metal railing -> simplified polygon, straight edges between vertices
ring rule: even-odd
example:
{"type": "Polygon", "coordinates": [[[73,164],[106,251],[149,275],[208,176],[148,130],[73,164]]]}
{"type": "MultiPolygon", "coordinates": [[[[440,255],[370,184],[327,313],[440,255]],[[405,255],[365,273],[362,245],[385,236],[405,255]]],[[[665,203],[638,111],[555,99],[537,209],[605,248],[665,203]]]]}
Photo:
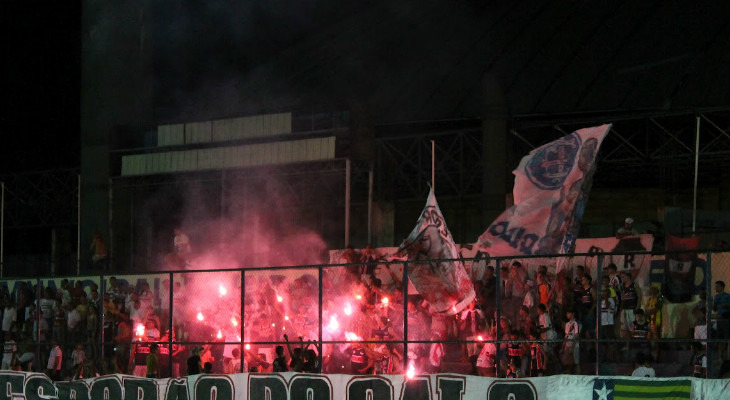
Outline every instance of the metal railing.
{"type": "Polygon", "coordinates": [[[663,376],[692,375],[692,359],[704,351],[708,361],[702,376],[715,377],[722,361],[729,359],[727,319],[712,312],[713,283],[730,274],[728,253],[701,252],[689,259],[679,260],[692,271],[672,271],[676,254],[635,253],[450,260],[463,263],[474,281],[477,294],[473,314],[468,308],[452,315],[430,315],[426,301],[408,281],[409,262],[402,261],[225,270],[181,271],[60,278],[11,279],[0,282],[9,288],[8,295],[28,317],[22,318],[14,330],[25,367],[44,371],[52,340],[62,347],[65,361],[62,376],[125,373],[146,374],[146,356],[152,343],[160,345],[161,376],[187,375],[187,362],[194,348],[202,348],[201,365],[210,362],[214,372],[226,373],[273,370],[277,346],[282,346],[287,363],[294,358],[289,367],[311,372],[360,374],[365,373],[448,372],[494,376],[569,373],[621,375],[632,372],[634,357],[640,352],[654,356],[654,364],[663,376]],[[589,288],[603,281],[604,268],[611,263],[629,271],[638,271],[637,285],[660,288],[662,318],[650,327],[648,340],[635,340],[635,330],[623,330],[602,325],[598,290],[593,293],[593,306],[582,310],[571,305],[577,295],[559,282],[571,279],[578,264],[595,277],[589,288]],[[541,265],[547,266],[552,295],[545,307],[557,334],[553,337],[524,326],[529,317],[539,320],[537,309],[545,288],[541,277],[531,292],[533,307],[519,313],[527,294],[522,286],[512,284],[511,292],[502,282],[534,280],[541,265]],[[564,338],[564,315],[570,309],[582,327],[576,338],[564,338]],[[82,344],[88,360],[75,367],[71,352],[82,344]],[[707,332],[694,352],[689,349],[698,341],[689,331],[707,332]],[[544,364],[532,366],[531,351],[542,354],[544,364]],[[685,284],[673,287],[677,272],[686,278],[685,284]],[[711,310],[703,324],[698,310],[711,310]],[[520,261],[525,272],[514,270],[513,261],[520,261]],[[703,301],[696,299],[702,289],[709,295],[703,301]],[[28,298],[36,293],[35,311],[28,298]],[[298,357],[296,348],[310,348],[298,357]],[[61,289],[65,278],[72,288],[61,289]],[[493,279],[486,271],[494,267],[493,279]]]}

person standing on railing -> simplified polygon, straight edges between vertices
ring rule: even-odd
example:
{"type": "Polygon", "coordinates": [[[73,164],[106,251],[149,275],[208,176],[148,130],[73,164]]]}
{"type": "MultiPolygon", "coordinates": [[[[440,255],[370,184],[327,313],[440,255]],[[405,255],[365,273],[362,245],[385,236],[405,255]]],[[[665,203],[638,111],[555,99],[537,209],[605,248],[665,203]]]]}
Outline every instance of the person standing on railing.
{"type": "Polygon", "coordinates": [[[621,239],[628,237],[635,236],[639,235],[638,231],[633,228],[632,225],[635,221],[630,217],[625,219],[624,226],[618,229],[616,234],[616,238],[621,239]]]}

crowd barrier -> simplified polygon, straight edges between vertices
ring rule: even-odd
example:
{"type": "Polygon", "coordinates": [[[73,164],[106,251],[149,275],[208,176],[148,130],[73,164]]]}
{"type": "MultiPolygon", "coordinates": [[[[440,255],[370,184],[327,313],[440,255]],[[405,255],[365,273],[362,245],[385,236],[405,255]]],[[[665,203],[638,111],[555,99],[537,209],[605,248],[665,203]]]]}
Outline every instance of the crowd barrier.
{"type": "MultiPolygon", "coordinates": [[[[304,347],[309,341],[320,372],[332,374],[352,373],[350,356],[354,342],[390,356],[388,365],[373,365],[367,372],[383,375],[396,371],[399,376],[414,368],[416,374],[432,373],[477,374],[476,359],[487,342],[495,345],[497,376],[504,361],[509,358],[508,346],[535,343],[557,350],[567,342],[580,343],[573,374],[617,376],[630,374],[634,367],[633,341],[605,337],[600,327],[595,331],[568,341],[560,334],[556,340],[507,336],[510,329],[495,322],[504,318],[517,321],[522,297],[508,296],[499,284],[492,295],[477,301],[486,323],[472,328],[461,311],[455,315],[432,315],[408,280],[409,262],[377,260],[365,263],[225,270],[190,270],[117,275],[6,279],[1,281],[13,299],[23,299],[25,308],[30,307],[29,297],[55,296],[66,284],[72,302],[82,304],[88,323],[73,329],[53,327],[56,316],[43,315],[50,327],[44,339],[39,339],[39,322],[17,327],[29,336],[17,343],[33,349],[35,370],[43,371],[51,338],[59,342],[67,361],[78,344],[82,344],[88,361],[85,376],[134,373],[152,342],[161,345],[162,376],[179,377],[185,375],[185,362],[195,347],[204,347],[215,373],[244,373],[253,367],[262,372],[270,372],[276,346],[286,346],[285,333],[292,347],[304,347]],[[442,345],[441,363],[435,370],[428,362],[435,344],[442,345]],[[126,324],[132,334],[120,338],[120,325],[126,324]],[[233,363],[237,352],[245,362],[233,363]],[[93,318],[92,304],[97,304],[97,317],[93,318]],[[447,336],[434,336],[433,332],[448,332],[447,336]],[[83,292],[78,301],[77,285],[83,292]],[[606,357],[607,350],[618,353],[606,357]],[[625,345],[631,349],[620,353],[625,345]]],[[[728,277],[728,252],[698,252],[683,262],[688,282],[680,288],[688,293],[666,293],[676,256],[646,252],[608,253],[591,252],[564,256],[540,256],[503,259],[480,256],[450,261],[464,262],[470,276],[481,282],[488,267],[495,267],[495,280],[502,281],[501,268],[519,260],[532,281],[539,267],[545,265],[552,280],[570,277],[578,264],[599,283],[607,265],[613,263],[621,269],[634,271],[641,288],[659,287],[662,297],[659,333],[645,352],[653,354],[657,376],[670,377],[692,376],[692,346],[697,324],[691,311],[702,306],[712,311],[713,282],[728,277]],[[704,288],[708,297],[702,300],[697,296],[704,288]]],[[[726,322],[709,314],[702,340],[708,360],[705,376],[716,378],[728,354],[726,322]]],[[[566,376],[557,351],[542,374],[566,376]]],[[[63,365],[66,375],[74,376],[74,365],[63,365]]],[[[562,316],[552,315],[556,326],[561,327],[562,316]]],[[[530,375],[530,368],[522,366],[521,376],[530,375]]],[[[28,321],[41,321],[37,313],[29,316],[28,321]]],[[[594,317],[600,320],[600,309],[594,317]]]]}

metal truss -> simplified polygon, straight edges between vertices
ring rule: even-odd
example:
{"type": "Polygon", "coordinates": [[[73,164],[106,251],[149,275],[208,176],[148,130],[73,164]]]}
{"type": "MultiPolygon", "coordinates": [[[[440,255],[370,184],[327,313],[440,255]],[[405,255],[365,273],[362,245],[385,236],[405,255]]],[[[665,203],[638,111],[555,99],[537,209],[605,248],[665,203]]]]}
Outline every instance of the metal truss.
{"type": "Polygon", "coordinates": [[[483,161],[482,129],[467,129],[435,132],[380,138],[376,140],[376,178],[379,197],[387,200],[402,199],[423,199],[428,190],[428,185],[431,180],[432,158],[432,140],[435,148],[435,185],[439,196],[464,196],[482,193],[483,161]]]}
{"type": "Polygon", "coordinates": [[[4,213],[4,227],[10,229],[14,228],[18,229],[61,226],[72,226],[77,224],[78,208],[78,183],[79,169],[67,169],[29,173],[13,174],[0,176],[0,180],[5,184],[4,213]]]}

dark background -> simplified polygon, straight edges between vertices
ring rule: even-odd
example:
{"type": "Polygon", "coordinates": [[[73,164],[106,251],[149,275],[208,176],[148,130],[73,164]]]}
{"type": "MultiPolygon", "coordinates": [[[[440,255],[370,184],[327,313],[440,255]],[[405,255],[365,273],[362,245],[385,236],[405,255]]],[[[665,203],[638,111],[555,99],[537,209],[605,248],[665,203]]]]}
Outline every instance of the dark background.
{"type": "Polygon", "coordinates": [[[0,1],[0,13],[3,29],[2,45],[3,51],[2,74],[3,100],[0,113],[0,132],[2,139],[0,158],[0,173],[43,170],[56,168],[77,167],[79,163],[80,48],[81,1],[62,2],[18,1],[0,1]]]}

